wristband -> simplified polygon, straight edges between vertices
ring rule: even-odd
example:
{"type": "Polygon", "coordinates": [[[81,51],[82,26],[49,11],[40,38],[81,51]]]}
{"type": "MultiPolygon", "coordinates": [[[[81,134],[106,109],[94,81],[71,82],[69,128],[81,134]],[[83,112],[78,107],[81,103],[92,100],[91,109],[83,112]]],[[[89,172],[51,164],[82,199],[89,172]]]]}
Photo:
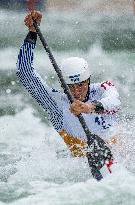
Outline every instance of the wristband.
{"type": "Polygon", "coordinates": [[[102,113],[104,110],[104,108],[101,102],[95,101],[94,102],[95,108],[95,112],[98,113],[102,113]]]}
{"type": "Polygon", "coordinates": [[[31,43],[36,44],[37,38],[37,33],[35,32],[29,31],[29,32],[26,37],[24,41],[24,42],[28,42],[31,43]]]}

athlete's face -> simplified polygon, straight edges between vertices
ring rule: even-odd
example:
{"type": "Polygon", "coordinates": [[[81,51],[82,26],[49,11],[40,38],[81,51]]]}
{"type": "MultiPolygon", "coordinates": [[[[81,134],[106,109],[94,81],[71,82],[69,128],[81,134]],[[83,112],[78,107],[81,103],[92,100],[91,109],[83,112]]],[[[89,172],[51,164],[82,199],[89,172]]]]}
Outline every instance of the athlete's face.
{"type": "Polygon", "coordinates": [[[72,84],[68,84],[70,90],[75,99],[78,100],[82,101],[86,99],[85,98],[87,94],[89,85],[89,81],[91,80],[88,79],[80,83],[72,84]]]}

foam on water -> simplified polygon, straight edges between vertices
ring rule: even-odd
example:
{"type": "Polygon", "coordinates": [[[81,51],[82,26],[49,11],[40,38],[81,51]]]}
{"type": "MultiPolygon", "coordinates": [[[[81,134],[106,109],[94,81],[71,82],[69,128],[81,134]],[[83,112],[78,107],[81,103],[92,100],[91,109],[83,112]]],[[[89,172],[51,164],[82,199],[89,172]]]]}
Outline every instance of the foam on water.
{"type": "Polygon", "coordinates": [[[8,182],[0,182],[0,193],[1,201],[9,202],[14,205],[19,204],[25,205],[26,204],[35,204],[39,205],[44,204],[49,205],[53,204],[57,205],[82,204],[112,204],[118,204],[122,205],[133,204],[135,196],[135,180],[134,171],[135,159],[133,155],[133,149],[135,142],[132,123],[129,124],[128,129],[123,130],[124,140],[130,142],[126,148],[128,156],[122,161],[116,164],[112,176],[108,176],[98,184],[90,175],[90,171],[86,159],[71,158],[62,140],[56,132],[50,127],[41,123],[39,118],[33,116],[33,110],[27,106],[27,108],[15,115],[14,117],[10,116],[4,116],[0,118],[1,141],[0,146],[4,148],[1,150],[0,155],[5,157],[2,168],[0,167],[3,173],[1,171],[0,177],[5,176],[8,182]],[[5,160],[7,155],[7,161],[5,160]]]}
{"type": "MultiPolygon", "coordinates": [[[[113,80],[119,91],[122,101],[121,127],[120,137],[122,140],[122,146],[117,149],[113,148],[117,163],[112,175],[108,176],[98,184],[92,177],[88,166],[87,159],[72,158],[63,141],[55,131],[47,124],[42,122],[41,114],[35,116],[35,108],[31,100],[26,101],[26,97],[15,77],[15,65],[20,46],[27,32],[24,27],[23,20],[25,14],[12,12],[0,11],[1,26],[0,35],[1,44],[0,55],[0,69],[1,73],[0,92],[0,107],[4,109],[0,118],[0,205],[7,203],[14,205],[26,205],[30,204],[43,205],[113,205],[134,205],[135,197],[135,138],[134,134],[135,130],[134,126],[135,122],[134,118],[135,110],[134,100],[135,96],[134,87],[134,60],[135,54],[126,50],[120,52],[106,52],[104,48],[107,44],[109,51],[115,46],[110,43],[117,40],[118,48],[122,48],[120,39],[122,33],[126,32],[127,27],[129,29],[134,28],[132,18],[125,17],[125,21],[118,17],[115,20],[115,16],[111,17],[92,16],[78,13],[54,13],[46,14],[47,19],[43,20],[42,29],[47,35],[47,40],[51,39],[51,45],[54,51],[53,53],[59,65],[63,58],[71,56],[78,56],[86,58],[92,71],[92,82],[99,82],[103,80],[113,80]],[[112,25],[118,30],[118,39],[113,38],[117,32],[112,31],[112,25]],[[111,35],[112,39],[103,37],[111,35]],[[14,106],[14,112],[8,111],[13,109],[14,106]],[[127,26],[129,19],[131,23],[127,26]]],[[[45,80],[49,76],[56,76],[46,54],[38,41],[35,53],[35,61],[34,66],[42,75],[45,80]]],[[[55,78],[53,78],[50,84],[55,82],[55,78]]],[[[123,42],[124,38],[122,38],[122,45],[126,45],[123,42]]],[[[127,45],[130,45],[130,38],[128,41],[127,45]]]]}

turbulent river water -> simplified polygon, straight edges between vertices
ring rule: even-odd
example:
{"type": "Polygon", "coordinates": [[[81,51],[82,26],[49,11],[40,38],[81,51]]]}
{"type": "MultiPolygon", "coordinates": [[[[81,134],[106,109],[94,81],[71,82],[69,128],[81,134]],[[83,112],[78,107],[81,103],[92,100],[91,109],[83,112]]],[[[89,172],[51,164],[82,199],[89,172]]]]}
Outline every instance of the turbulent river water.
{"type": "MultiPolygon", "coordinates": [[[[0,10],[0,205],[7,204],[18,205],[44,205],[128,205],[135,205],[135,138],[134,134],[135,130],[135,52],[135,18],[131,15],[126,16],[121,14],[109,15],[97,15],[76,11],[64,12],[49,12],[43,13],[43,21],[41,25],[41,29],[45,36],[51,48],[58,63],[59,64],[63,58],[70,56],[83,56],[88,62],[92,71],[92,82],[99,82],[112,79],[120,94],[122,105],[120,117],[121,121],[121,127],[119,133],[122,139],[124,146],[116,155],[118,164],[112,175],[107,177],[99,183],[92,179],[86,159],[71,158],[65,145],[62,140],[53,129],[47,119],[46,113],[37,105],[24,89],[16,77],[16,61],[19,49],[27,33],[23,20],[25,13],[0,10]]],[[[56,76],[46,54],[43,49],[39,40],[35,52],[35,61],[34,66],[47,82],[51,86],[58,86],[56,76]]]]}

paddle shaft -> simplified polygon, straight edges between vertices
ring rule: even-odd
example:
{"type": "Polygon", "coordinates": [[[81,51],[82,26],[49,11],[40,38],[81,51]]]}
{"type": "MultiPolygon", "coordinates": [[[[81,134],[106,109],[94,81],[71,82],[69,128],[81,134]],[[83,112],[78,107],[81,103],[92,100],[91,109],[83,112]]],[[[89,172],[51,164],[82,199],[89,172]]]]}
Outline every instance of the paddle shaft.
{"type": "MultiPolygon", "coordinates": [[[[68,97],[69,101],[72,103],[74,102],[74,98],[66,82],[65,81],[61,71],[57,64],[53,55],[48,45],[39,28],[36,22],[34,20],[34,26],[39,37],[46,51],[53,66],[60,80],[62,88],[63,88],[65,93],[68,97]]],[[[77,116],[82,126],[87,137],[87,141],[91,142],[92,143],[94,139],[95,138],[89,139],[92,134],[89,129],[82,115],[83,114],[80,114],[77,116]]]]}
{"type": "MultiPolygon", "coordinates": [[[[57,64],[53,55],[47,43],[40,30],[40,29],[35,20],[33,20],[33,24],[40,39],[46,51],[53,66],[56,72],[58,77],[59,77],[61,84],[62,88],[63,86],[64,91],[68,98],[71,104],[72,103],[74,102],[74,98],[66,82],[65,81],[61,71],[57,64]]],[[[82,115],[83,114],[80,114],[77,116],[87,137],[87,141],[88,145],[95,144],[94,140],[97,140],[94,134],[91,133],[82,115]]],[[[95,166],[93,168],[91,161],[89,157],[87,157],[88,159],[89,166],[91,167],[92,171],[91,170],[93,177],[95,177],[98,181],[101,180],[103,178],[100,172],[95,166]]],[[[103,141],[102,139],[99,140],[103,141]]],[[[99,138],[98,135],[97,137],[99,138]]]]}

